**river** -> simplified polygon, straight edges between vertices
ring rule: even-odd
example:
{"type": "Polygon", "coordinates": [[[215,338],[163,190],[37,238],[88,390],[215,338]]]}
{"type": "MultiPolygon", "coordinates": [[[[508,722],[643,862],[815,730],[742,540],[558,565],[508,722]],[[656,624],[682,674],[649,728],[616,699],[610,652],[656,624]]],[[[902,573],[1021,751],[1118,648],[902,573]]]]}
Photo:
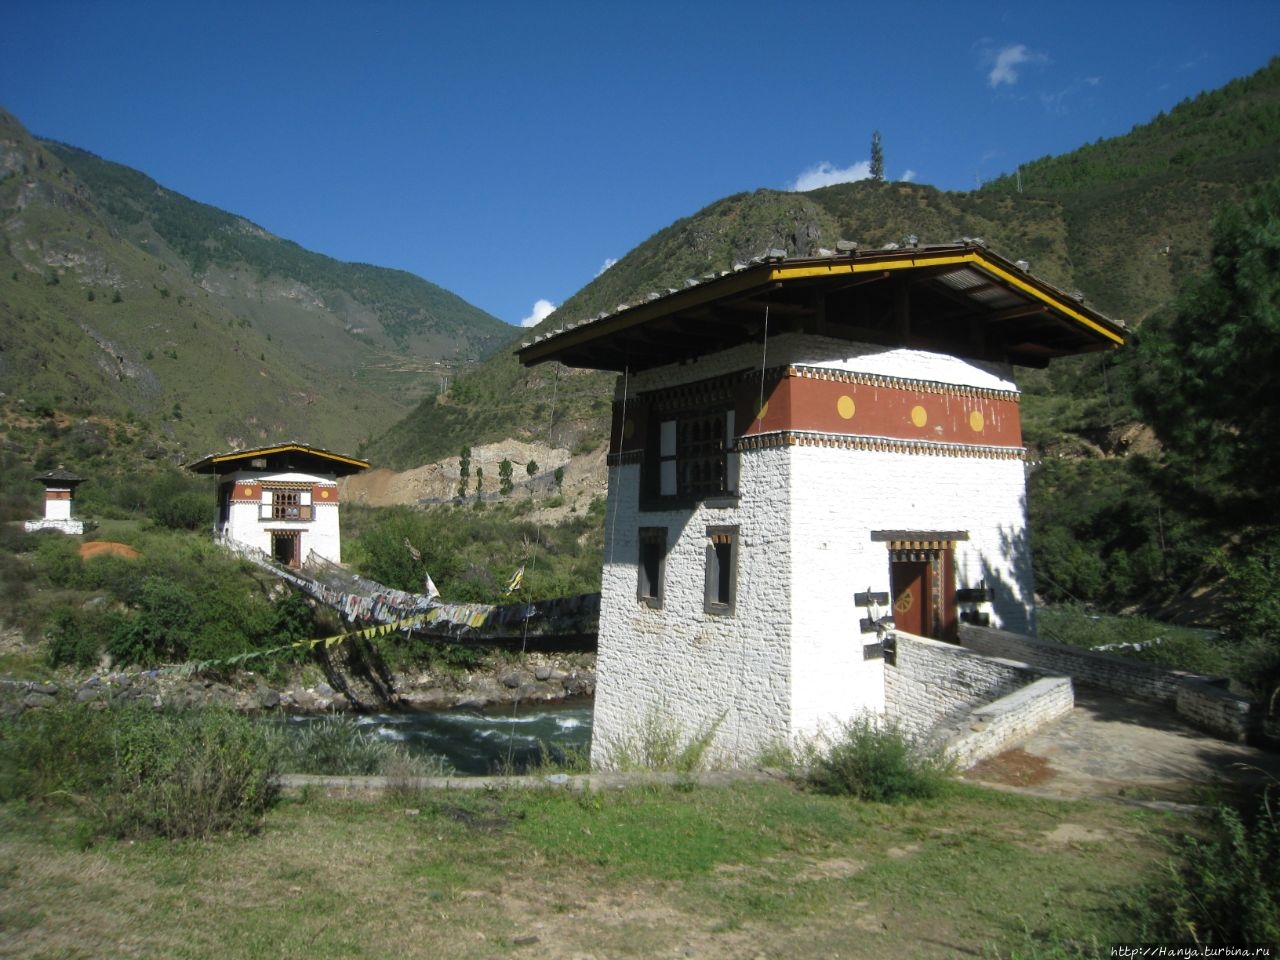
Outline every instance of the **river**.
{"type": "MultiPolygon", "coordinates": [[[[361,729],[378,739],[401,743],[413,754],[442,756],[460,775],[483,775],[509,771],[518,773],[541,760],[544,752],[559,760],[565,751],[585,753],[591,741],[592,701],[587,699],[546,704],[541,703],[521,706],[497,705],[486,709],[384,713],[362,715],[355,718],[361,729]]],[[[302,718],[294,718],[294,722],[307,722],[302,718]]]]}

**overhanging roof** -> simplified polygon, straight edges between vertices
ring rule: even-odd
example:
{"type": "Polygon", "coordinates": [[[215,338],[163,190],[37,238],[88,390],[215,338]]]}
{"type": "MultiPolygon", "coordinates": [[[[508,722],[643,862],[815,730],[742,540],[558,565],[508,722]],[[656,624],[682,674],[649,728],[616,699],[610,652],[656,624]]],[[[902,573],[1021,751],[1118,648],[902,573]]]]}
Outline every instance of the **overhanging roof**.
{"type": "Polygon", "coordinates": [[[788,332],[810,333],[854,341],[930,349],[978,359],[1042,367],[1053,358],[1112,348],[1124,344],[1125,327],[1084,305],[1082,296],[1067,294],[1031,274],[1024,264],[1005,260],[974,240],[945,245],[845,252],[816,258],[764,258],[663,295],[653,294],[639,305],[622,305],[616,312],[561,328],[523,344],[516,354],[525,366],[553,360],[575,367],[635,371],[688,359],[788,332]]]}
{"type": "Polygon", "coordinates": [[[243,469],[258,469],[282,472],[321,472],[344,477],[368,468],[368,462],[296,442],[290,442],[277,445],[210,455],[187,465],[187,469],[200,473],[221,475],[243,469]]]}

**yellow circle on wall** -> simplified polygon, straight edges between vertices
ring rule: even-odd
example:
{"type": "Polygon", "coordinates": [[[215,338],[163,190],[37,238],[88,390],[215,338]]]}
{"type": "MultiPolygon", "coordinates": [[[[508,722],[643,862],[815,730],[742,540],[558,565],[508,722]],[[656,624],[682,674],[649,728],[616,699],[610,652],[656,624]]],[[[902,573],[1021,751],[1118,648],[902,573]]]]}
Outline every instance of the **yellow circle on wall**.
{"type": "Polygon", "coordinates": [[[840,416],[846,420],[850,419],[854,416],[856,407],[852,398],[846,395],[841,395],[837,402],[837,410],[840,416]]]}
{"type": "Polygon", "coordinates": [[[768,414],[769,404],[767,400],[760,408],[757,417],[757,421],[763,421],[768,414]]]}
{"type": "Polygon", "coordinates": [[[635,427],[634,420],[627,418],[629,419],[624,420],[623,429],[623,439],[630,439],[634,433],[635,427]]]}
{"type": "Polygon", "coordinates": [[[975,410],[969,414],[969,424],[972,430],[976,432],[982,432],[984,428],[985,423],[983,415],[980,411],[975,410]]]}
{"type": "Polygon", "coordinates": [[[911,413],[911,420],[916,427],[922,427],[927,423],[928,415],[924,407],[917,405],[912,408],[911,413]]]}
{"type": "Polygon", "coordinates": [[[328,499],[329,495],[329,491],[326,489],[320,490],[320,495],[322,499],[328,499]]]}

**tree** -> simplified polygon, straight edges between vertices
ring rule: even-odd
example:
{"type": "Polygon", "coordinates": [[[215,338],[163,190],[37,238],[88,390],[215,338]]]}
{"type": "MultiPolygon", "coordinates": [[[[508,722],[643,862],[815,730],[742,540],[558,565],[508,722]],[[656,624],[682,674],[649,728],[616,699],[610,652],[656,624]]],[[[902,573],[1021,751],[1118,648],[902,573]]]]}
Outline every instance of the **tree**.
{"type": "Polygon", "coordinates": [[[470,473],[471,450],[469,446],[465,446],[461,448],[459,467],[459,484],[457,493],[459,497],[465,497],[467,491],[468,481],[470,473]]]}
{"type": "Polygon", "coordinates": [[[526,470],[527,476],[532,479],[537,473],[539,469],[538,465],[535,460],[531,460],[527,463],[526,470]]]}
{"type": "Polygon", "coordinates": [[[1218,558],[1226,572],[1227,604],[1224,635],[1242,647],[1246,680],[1260,695],[1274,697],[1280,683],[1280,603],[1276,603],[1275,578],[1280,572],[1280,405],[1274,401],[1280,384],[1280,181],[1265,184],[1243,205],[1223,208],[1213,222],[1210,270],[1187,283],[1172,312],[1147,322],[1137,336],[1139,371],[1134,395],[1164,446],[1164,477],[1171,492],[1188,500],[1220,541],[1234,540],[1234,554],[1218,558]]]}
{"type": "Polygon", "coordinates": [[[1280,523],[1280,483],[1280,406],[1275,400],[1280,383],[1280,181],[1269,182],[1241,206],[1224,207],[1213,222],[1210,270],[1186,284],[1172,312],[1147,321],[1136,338],[1138,369],[1135,397],[1165,448],[1166,460],[1184,489],[1220,514],[1225,509],[1250,523],[1274,526],[1280,523]]]}
{"type": "Polygon", "coordinates": [[[872,135],[870,161],[870,179],[877,181],[884,181],[884,161],[880,130],[875,130],[872,135]]]}
{"type": "Polygon", "coordinates": [[[499,489],[501,494],[505,496],[511,493],[513,488],[513,465],[510,459],[504,458],[499,465],[499,489]]]}

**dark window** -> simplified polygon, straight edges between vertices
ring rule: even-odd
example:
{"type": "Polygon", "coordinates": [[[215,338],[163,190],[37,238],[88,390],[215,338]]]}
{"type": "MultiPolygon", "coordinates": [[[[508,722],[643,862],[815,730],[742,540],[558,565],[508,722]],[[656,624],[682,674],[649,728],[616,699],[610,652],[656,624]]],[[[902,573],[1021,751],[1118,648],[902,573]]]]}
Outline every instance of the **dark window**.
{"type": "Polygon", "coordinates": [[[738,543],[738,528],[734,526],[716,526],[707,528],[705,603],[704,608],[707,613],[722,615],[733,615],[736,597],[736,582],[738,543]]]}
{"type": "Polygon", "coordinates": [[[734,410],[727,408],[711,411],[701,411],[662,416],[655,421],[646,453],[644,489],[649,499],[696,501],[712,497],[733,495],[737,491],[734,410]]]}
{"type": "Polygon", "coordinates": [[[639,553],[637,595],[639,600],[654,608],[661,608],[663,600],[663,587],[665,575],[665,559],[667,544],[667,528],[647,527],[639,530],[639,553]]]}

